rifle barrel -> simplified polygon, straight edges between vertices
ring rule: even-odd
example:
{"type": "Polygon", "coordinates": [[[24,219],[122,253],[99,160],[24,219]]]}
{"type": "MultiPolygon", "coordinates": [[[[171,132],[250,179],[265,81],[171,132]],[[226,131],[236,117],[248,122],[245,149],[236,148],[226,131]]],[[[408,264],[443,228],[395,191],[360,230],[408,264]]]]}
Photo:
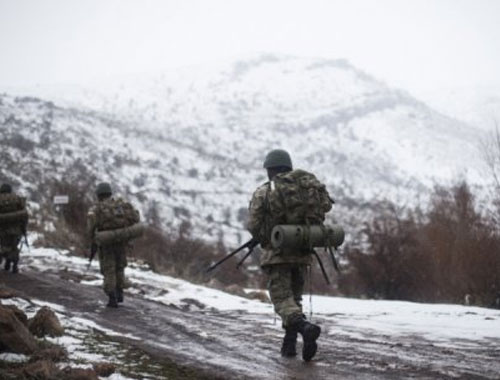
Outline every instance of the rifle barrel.
{"type": "Polygon", "coordinates": [[[252,239],[250,240],[241,246],[230,253],[222,259],[217,262],[209,267],[206,271],[206,272],[210,272],[211,271],[224,262],[230,258],[235,255],[242,250],[248,247],[250,247],[253,241],[252,239]]]}
{"type": "Polygon", "coordinates": [[[239,261],[236,267],[238,269],[239,269],[245,260],[251,255],[253,251],[253,247],[251,248],[250,248],[246,255],[239,261]]]}

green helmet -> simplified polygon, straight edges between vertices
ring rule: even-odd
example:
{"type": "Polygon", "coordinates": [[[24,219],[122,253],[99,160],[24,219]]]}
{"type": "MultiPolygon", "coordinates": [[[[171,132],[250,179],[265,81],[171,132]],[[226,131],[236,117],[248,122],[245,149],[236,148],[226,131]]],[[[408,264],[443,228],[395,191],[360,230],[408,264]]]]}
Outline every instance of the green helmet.
{"type": "Polygon", "coordinates": [[[111,187],[109,183],[105,182],[97,184],[96,193],[97,196],[106,195],[111,195],[112,193],[111,187]]]}
{"type": "Polygon", "coordinates": [[[266,157],[263,166],[265,169],[276,167],[287,167],[291,169],[293,168],[291,159],[289,154],[287,151],[280,149],[276,149],[269,152],[266,157]]]}
{"type": "Polygon", "coordinates": [[[5,183],[0,186],[0,193],[11,193],[12,191],[12,186],[10,184],[6,183],[5,183]]]}

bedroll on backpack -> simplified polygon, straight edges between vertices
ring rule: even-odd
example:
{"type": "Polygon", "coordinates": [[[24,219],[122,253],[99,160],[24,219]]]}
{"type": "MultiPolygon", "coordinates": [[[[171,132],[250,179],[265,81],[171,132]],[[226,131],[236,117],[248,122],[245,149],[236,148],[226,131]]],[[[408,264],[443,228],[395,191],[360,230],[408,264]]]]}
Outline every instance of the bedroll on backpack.
{"type": "Polygon", "coordinates": [[[344,242],[345,234],[343,228],[339,225],[330,225],[326,226],[314,225],[278,225],[273,228],[271,236],[271,243],[274,248],[285,249],[289,248],[294,249],[301,249],[327,247],[329,246],[337,248],[344,242]]]}
{"type": "Polygon", "coordinates": [[[139,213],[131,204],[120,199],[115,200],[111,200],[100,203],[97,210],[97,224],[96,226],[98,231],[106,231],[119,229],[131,226],[139,222],[139,213]]]}
{"type": "Polygon", "coordinates": [[[26,223],[28,219],[28,214],[26,209],[22,210],[4,213],[0,213],[0,224],[4,225],[5,224],[13,224],[26,223]]]}
{"type": "Polygon", "coordinates": [[[95,238],[95,242],[99,245],[110,245],[123,242],[126,242],[139,237],[143,235],[146,226],[142,223],[136,223],[131,226],[117,229],[104,231],[100,231],[96,232],[95,238]]]}

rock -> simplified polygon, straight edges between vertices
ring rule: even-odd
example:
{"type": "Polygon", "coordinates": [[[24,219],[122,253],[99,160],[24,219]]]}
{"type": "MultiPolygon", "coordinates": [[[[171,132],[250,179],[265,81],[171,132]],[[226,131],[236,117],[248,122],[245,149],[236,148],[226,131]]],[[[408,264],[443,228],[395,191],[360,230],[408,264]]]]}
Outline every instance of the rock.
{"type": "Polygon", "coordinates": [[[224,289],[224,285],[218,280],[216,278],[213,278],[208,282],[208,286],[215,289],[222,290],[224,289]]]}
{"type": "Polygon", "coordinates": [[[183,304],[188,305],[192,305],[200,309],[203,309],[207,306],[195,299],[191,298],[184,298],[180,300],[183,304]]]}
{"type": "Polygon", "coordinates": [[[246,295],[242,287],[238,285],[234,284],[227,286],[224,290],[229,293],[240,296],[246,296],[246,295]]]}
{"type": "Polygon", "coordinates": [[[19,293],[12,289],[2,286],[0,286],[0,299],[5,299],[9,298],[18,297],[19,295],[19,293]]]}
{"type": "Polygon", "coordinates": [[[23,369],[23,373],[25,377],[29,379],[46,380],[53,380],[60,379],[60,371],[55,365],[55,364],[48,360],[42,360],[26,365],[23,369]]]}
{"type": "Polygon", "coordinates": [[[62,336],[64,332],[64,329],[61,325],[57,317],[53,311],[49,307],[44,306],[36,313],[35,317],[29,320],[29,329],[35,336],[42,337],[48,335],[52,337],[62,336]]]}
{"type": "Polygon", "coordinates": [[[63,347],[54,345],[53,347],[45,348],[37,351],[31,356],[30,361],[33,362],[41,360],[48,360],[54,362],[59,362],[65,360],[68,356],[67,351],[63,347]]]}
{"type": "Polygon", "coordinates": [[[28,318],[24,312],[16,306],[14,305],[3,305],[3,307],[7,308],[14,312],[14,313],[16,317],[21,323],[27,327],[28,327],[28,318]]]}
{"type": "Polygon", "coordinates": [[[247,294],[246,296],[251,299],[257,300],[268,303],[270,302],[269,298],[266,292],[262,291],[252,291],[248,293],[247,294]]]}
{"type": "Polygon", "coordinates": [[[24,324],[17,318],[15,312],[3,305],[0,305],[0,351],[5,350],[11,352],[25,354],[32,354],[37,348],[37,343],[35,339],[24,324]]]}
{"type": "Polygon", "coordinates": [[[62,379],[67,380],[99,380],[97,375],[95,371],[91,369],[73,368],[68,367],[63,370],[64,376],[61,377],[62,379]]]}
{"type": "Polygon", "coordinates": [[[113,374],[116,370],[116,368],[114,364],[108,363],[97,363],[92,366],[99,377],[108,377],[113,374]]]}

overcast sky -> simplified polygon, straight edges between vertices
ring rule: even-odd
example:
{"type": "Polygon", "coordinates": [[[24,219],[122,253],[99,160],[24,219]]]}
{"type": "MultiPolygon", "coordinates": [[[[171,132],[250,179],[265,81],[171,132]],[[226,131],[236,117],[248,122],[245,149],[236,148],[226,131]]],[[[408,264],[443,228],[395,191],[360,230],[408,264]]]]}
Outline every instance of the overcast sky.
{"type": "Polygon", "coordinates": [[[154,71],[221,60],[259,52],[282,53],[310,57],[345,58],[369,73],[391,84],[414,92],[443,87],[500,84],[500,0],[308,0],[302,1],[282,0],[50,0],[0,0],[0,85],[29,85],[40,83],[84,82],[89,78],[136,72],[154,71]]]}

